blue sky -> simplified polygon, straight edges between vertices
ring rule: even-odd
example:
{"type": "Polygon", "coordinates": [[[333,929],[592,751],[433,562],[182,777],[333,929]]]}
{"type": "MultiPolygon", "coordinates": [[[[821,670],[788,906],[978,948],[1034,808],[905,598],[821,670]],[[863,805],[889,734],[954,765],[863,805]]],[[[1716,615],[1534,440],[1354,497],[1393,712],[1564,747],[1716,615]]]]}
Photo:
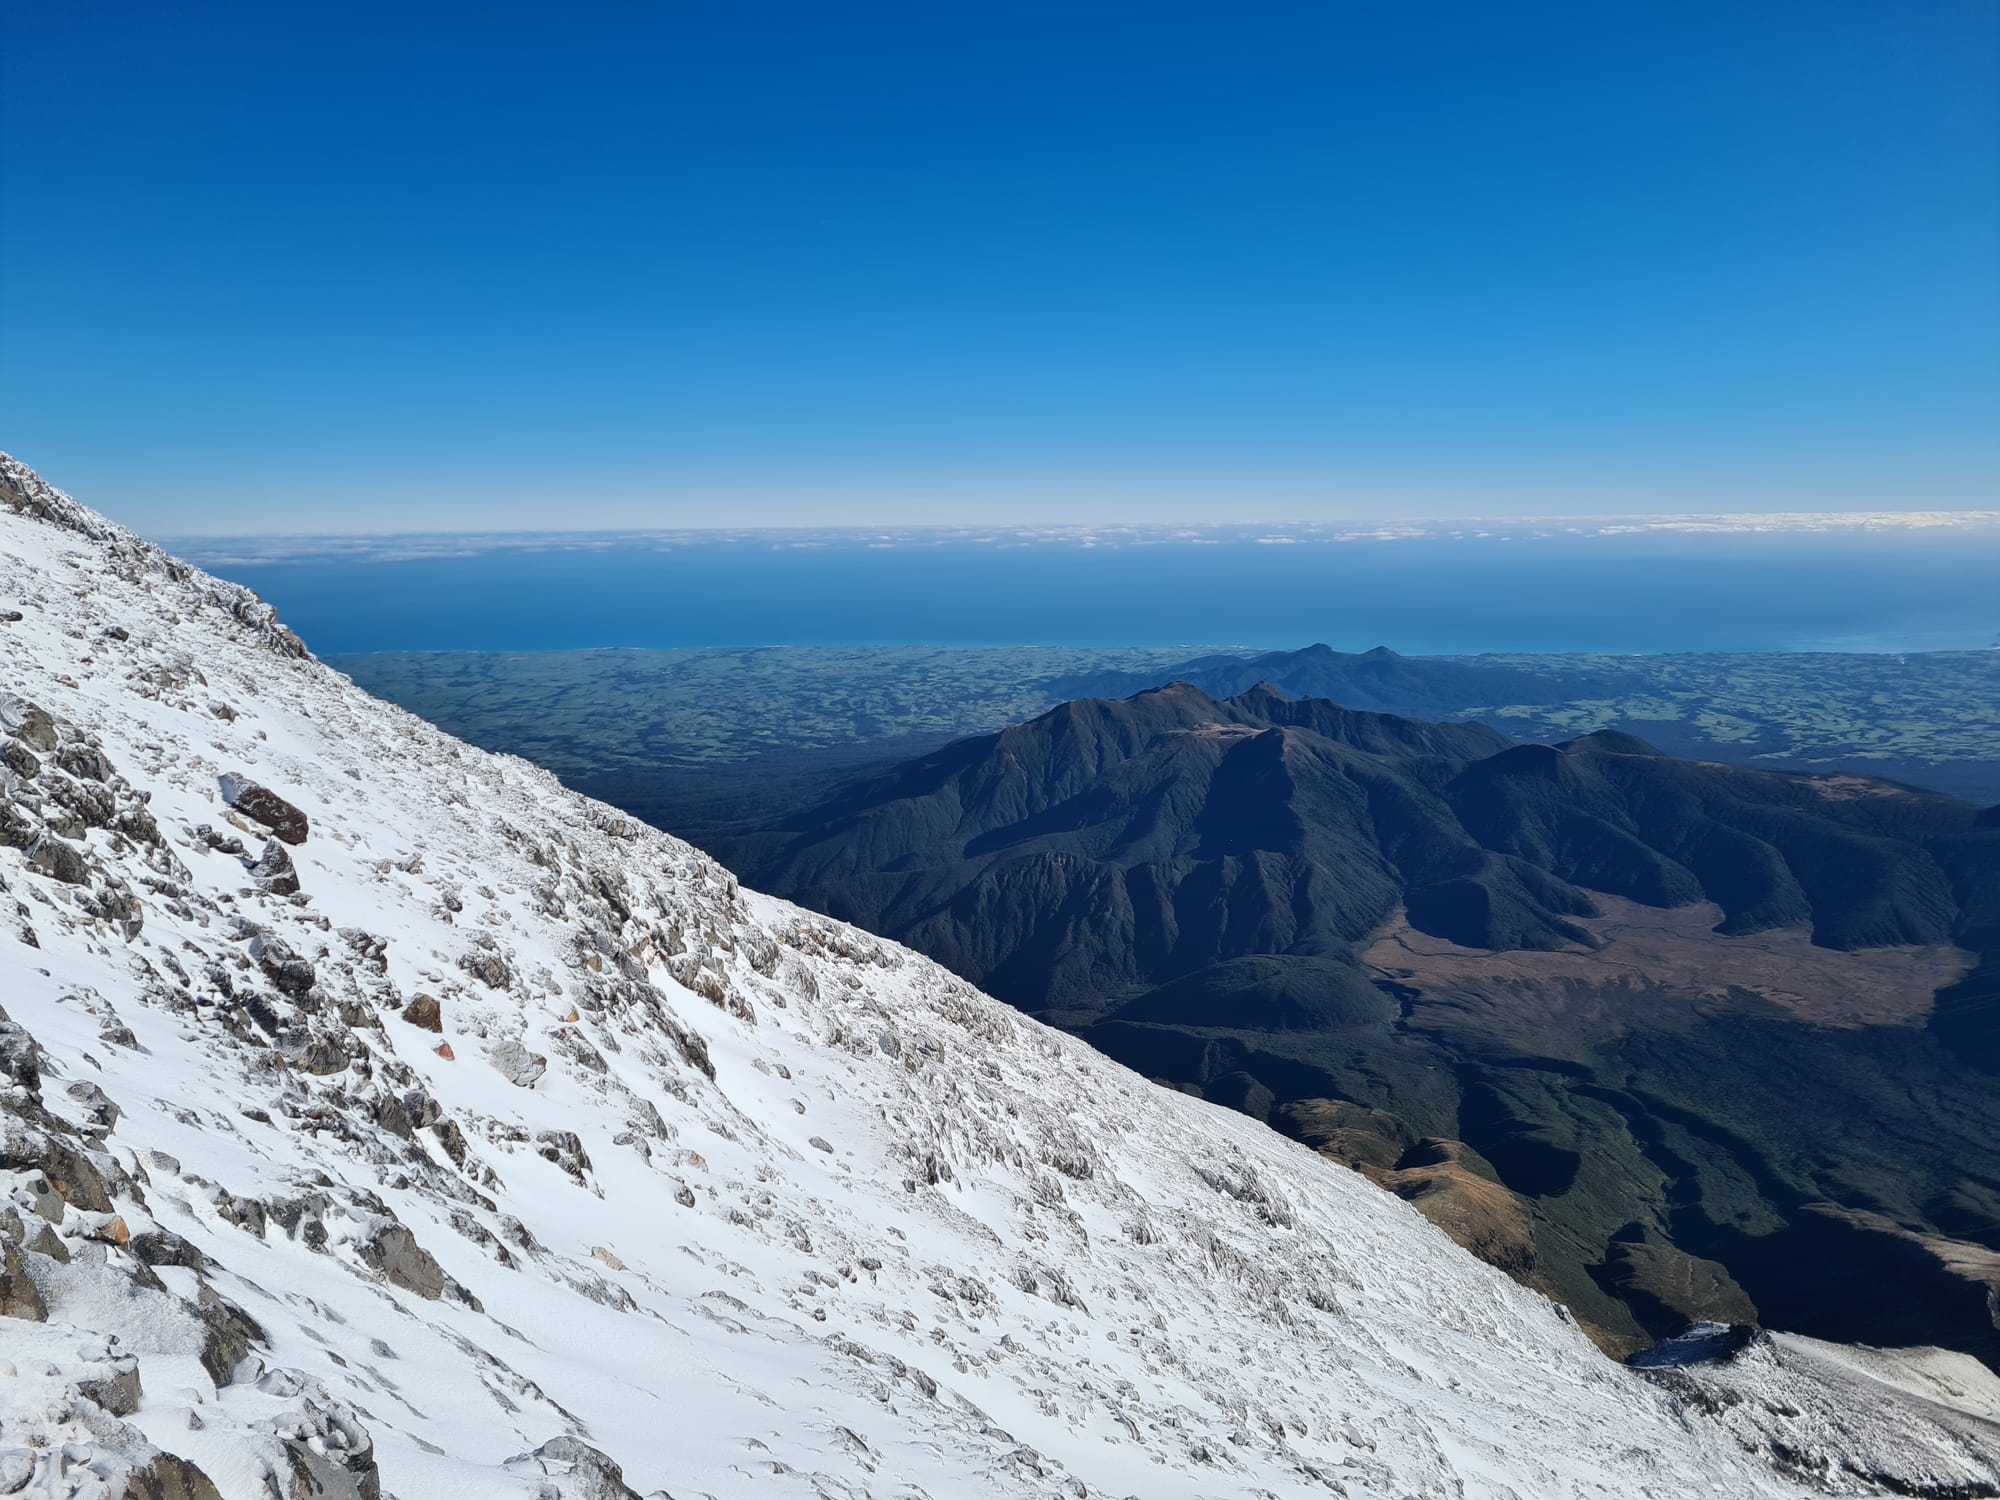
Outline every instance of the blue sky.
{"type": "Polygon", "coordinates": [[[1989,0],[1583,4],[909,5],[219,6],[8,6],[0,28],[0,442],[87,500],[157,534],[778,522],[1189,519],[1992,506],[2000,489],[2000,6],[1989,0]]]}

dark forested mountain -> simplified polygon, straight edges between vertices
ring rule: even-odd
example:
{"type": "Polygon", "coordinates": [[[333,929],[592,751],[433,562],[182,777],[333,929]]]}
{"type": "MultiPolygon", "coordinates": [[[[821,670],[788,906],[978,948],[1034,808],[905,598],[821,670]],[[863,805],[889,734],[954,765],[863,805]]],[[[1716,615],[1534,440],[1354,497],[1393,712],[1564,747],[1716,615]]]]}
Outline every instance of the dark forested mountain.
{"type": "MultiPolygon", "coordinates": [[[[1990,1070],[2000,1063],[2000,818],[1950,798],[1851,775],[1789,774],[1675,759],[1628,735],[1600,732],[1557,745],[1515,744],[1480,724],[1436,724],[1286,696],[1265,683],[1223,700],[1181,683],[1118,701],[1084,700],[853,782],[815,805],[713,842],[750,882],[914,945],[1021,1008],[1066,1025],[1155,1078],[1260,1116],[1416,1201],[1468,1245],[1570,1303],[1612,1348],[1632,1348],[1702,1315],[1887,1343],[1938,1342],[2000,1359],[2000,1108],[1990,1070]]],[[[1373,654],[1336,660],[1340,670],[1395,670],[1373,654]]]]}

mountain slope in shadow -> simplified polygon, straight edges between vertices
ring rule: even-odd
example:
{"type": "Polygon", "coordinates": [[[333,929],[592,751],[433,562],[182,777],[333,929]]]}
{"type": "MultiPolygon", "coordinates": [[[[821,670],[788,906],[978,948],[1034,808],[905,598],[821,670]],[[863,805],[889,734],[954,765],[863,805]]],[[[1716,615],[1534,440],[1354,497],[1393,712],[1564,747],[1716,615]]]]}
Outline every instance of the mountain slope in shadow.
{"type": "Polygon", "coordinates": [[[2000,1043],[2000,820],[1953,799],[1862,777],[1768,772],[1672,758],[1629,736],[1602,732],[1555,746],[1513,744],[1483,725],[1428,723],[1255,688],[1226,699],[1180,683],[1115,702],[1087,699],[852,782],[810,806],[715,841],[744,879],[917,947],[1020,1008],[1065,1025],[1158,1080],[1255,1114],[1391,1185],[1520,1275],[1570,1303],[1611,1349],[1633,1349],[1693,1318],[1743,1313],[1823,1336],[1944,1344],[2000,1360],[2000,1220],[2000,1112],[1989,1077],[2000,1043]],[[1893,1263],[1902,1291],[1885,1312],[1878,1281],[1893,1263]]]}

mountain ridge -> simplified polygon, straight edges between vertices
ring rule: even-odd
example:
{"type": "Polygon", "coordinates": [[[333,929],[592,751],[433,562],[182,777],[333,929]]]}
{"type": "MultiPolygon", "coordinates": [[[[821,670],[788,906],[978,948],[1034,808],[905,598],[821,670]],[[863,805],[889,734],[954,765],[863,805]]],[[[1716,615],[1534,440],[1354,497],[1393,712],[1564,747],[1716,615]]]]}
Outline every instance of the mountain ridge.
{"type": "Polygon", "coordinates": [[[1876,1378],[1856,1412],[1827,1408],[1815,1345],[1767,1340],[1727,1375],[1799,1414],[1704,1418],[1701,1379],[1683,1391],[1602,1362],[1557,1309],[1469,1259],[1399,1202],[1246,1119],[1159,1090],[886,942],[758,895],[688,847],[364,696],[303,652],[262,605],[103,523],[0,456],[0,666],[6,686],[0,961],[9,982],[0,1034],[0,1480],[41,1494],[613,1499],[741,1493],[991,1493],[1678,1496],[1712,1483],[1747,1497],[1809,1494],[1851,1474],[1865,1490],[1967,1494],[1998,1449],[1983,1416],[1908,1398],[1876,1378]]]}

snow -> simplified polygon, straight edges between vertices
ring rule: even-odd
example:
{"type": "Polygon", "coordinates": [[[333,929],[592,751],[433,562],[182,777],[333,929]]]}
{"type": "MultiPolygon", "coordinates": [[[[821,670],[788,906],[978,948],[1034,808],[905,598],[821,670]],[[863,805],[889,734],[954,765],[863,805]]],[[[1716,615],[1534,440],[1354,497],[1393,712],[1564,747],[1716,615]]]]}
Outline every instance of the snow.
{"type": "MultiPolygon", "coordinates": [[[[83,1126],[70,1083],[94,1082],[124,1113],[101,1146],[132,1180],[113,1207],[135,1236],[164,1228],[202,1251],[203,1271],[163,1265],[153,1291],[104,1278],[137,1262],[74,1206],[62,1218],[72,1264],[32,1256],[50,1322],[0,1321],[0,1448],[94,1441],[112,1463],[131,1433],[203,1467],[227,1497],[265,1496],[291,1450],[354,1456],[371,1441],[383,1491],[410,1500],[600,1493],[530,1450],[568,1434],[615,1460],[632,1490],[690,1496],[954,1496],[1751,1497],[1877,1490],[1862,1476],[1779,1473],[1760,1419],[1712,1420],[1700,1399],[1604,1360],[1559,1309],[1460,1251],[1409,1206],[1245,1117],[1162,1090],[888,942],[755,894],[690,847],[567,792],[538,768],[460,744],[304,655],[250,595],[179,565],[58,495],[38,515],[0,511],[0,631],[0,687],[104,751],[119,797],[145,795],[162,846],[92,827],[90,885],[64,885],[0,846],[0,1005],[43,1049],[46,1107],[83,1126]],[[264,833],[225,805],[223,777],[264,785],[308,814],[296,899],[266,891],[251,873],[264,833]],[[112,1334],[144,1381],[139,1409],[92,1438],[48,1403],[112,1334]],[[206,1285],[255,1318],[266,1340],[220,1387],[203,1371],[190,1300],[206,1285]],[[446,1279],[434,1298],[383,1274],[381,1230],[402,1224],[446,1279]],[[278,944],[314,966],[314,989],[288,997],[270,975],[278,944]],[[419,993],[441,1003],[441,1035],[398,1014],[419,993]],[[138,900],[143,927],[100,913],[115,884],[138,900]],[[307,1071],[316,1040],[348,1056],[336,1072],[307,1071]]],[[[1970,1371],[1924,1376],[1906,1360],[1882,1389],[1973,1387],[1970,1371]]],[[[1884,1372],[1843,1354],[1842,1378],[1881,1383],[1884,1372]]],[[[31,474],[0,460],[19,492],[47,496],[31,474]]]]}

